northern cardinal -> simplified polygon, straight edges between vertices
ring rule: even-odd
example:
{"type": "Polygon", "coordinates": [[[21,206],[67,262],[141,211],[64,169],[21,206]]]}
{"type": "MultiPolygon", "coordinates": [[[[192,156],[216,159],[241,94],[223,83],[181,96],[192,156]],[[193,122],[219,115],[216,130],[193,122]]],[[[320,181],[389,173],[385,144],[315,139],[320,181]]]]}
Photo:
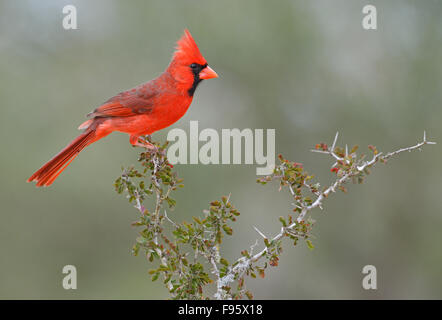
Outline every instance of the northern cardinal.
{"type": "Polygon", "coordinates": [[[153,148],[151,144],[139,140],[139,136],[147,135],[171,125],[181,118],[187,111],[192,101],[195,90],[200,82],[204,79],[218,78],[217,73],[209,67],[206,61],[200,52],[190,32],[186,28],[183,35],[177,43],[177,48],[167,69],[158,77],[134,88],[120,93],[107,101],[88,115],[90,119],[81,124],[78,128],[85,130],[81,134],[56,155],[33,174],[27,181],[36,181],[36,186],[50,186],[58,176],[85,147],[101,139],[114,131],[124,132],[130,135],[130,143],[134,146],[153,148]]]}

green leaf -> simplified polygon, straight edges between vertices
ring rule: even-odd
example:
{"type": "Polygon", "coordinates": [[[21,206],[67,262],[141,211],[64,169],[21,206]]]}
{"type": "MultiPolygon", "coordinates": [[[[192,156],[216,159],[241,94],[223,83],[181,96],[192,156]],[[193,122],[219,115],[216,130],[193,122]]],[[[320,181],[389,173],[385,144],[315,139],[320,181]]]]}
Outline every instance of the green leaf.
{"type": "Polygon", "coordinates": [[[227,260],[223,258],[221,258],[220,261],[220,263],[226,266],[230,265],[229,264],[227,260]]]}
{"type": "Polygon", "coordinates": [[[264,238],[264,242],[267,248],[268,247],[270,246],[270,243],[268,239],[266,238],[264,238]]]}
{"type": "Polygon", "coordinates": [[[166,200],[170,208],[174,207],[176,204],[176,200],[173,199],[169,197],[167,198],[166,199],[166,200]]]}
{"type": "Polygon", "coordinates": [[[222,227],[226,234],[231,235],[233,234],[233,232],[232,228],[231,228],[225,224],[222,226],[222,227]]]}
{"type": "Polygon", "coordinates": [[[132,250],[132,254],[136,256],[138,255],[140,247],[140,245],[141,244],[137,243],[133,246],[132,250]]]}
{"type": "Polygon", "coordinates": [[[170,274],[169,274],[164,281],[164,284],[167,284],[170,280],[172,275],[170,274]]]}

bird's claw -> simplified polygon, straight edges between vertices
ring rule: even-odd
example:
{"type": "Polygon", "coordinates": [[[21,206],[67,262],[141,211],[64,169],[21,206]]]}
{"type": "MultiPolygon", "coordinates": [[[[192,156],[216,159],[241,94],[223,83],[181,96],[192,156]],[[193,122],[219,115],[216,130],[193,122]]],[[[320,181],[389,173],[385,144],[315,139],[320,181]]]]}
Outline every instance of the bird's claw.
{"type": "Polygon", "coordinates": [[[134,147],[136,146],[144,148],[148,150],[156,151],[159,149],[156,146],[148,142],[144,141],[142,142],[138,142],[133,145],[134,147]]]}
{"type": "Polygon", "coordinates": [[[141,147],[146,149],[149,151],[158,151],[158,147],[155,146],[155,145],[144,139],[139,137],[136,137],[132,136],[130,140],[131,143],[133,147],[141,147]]]}

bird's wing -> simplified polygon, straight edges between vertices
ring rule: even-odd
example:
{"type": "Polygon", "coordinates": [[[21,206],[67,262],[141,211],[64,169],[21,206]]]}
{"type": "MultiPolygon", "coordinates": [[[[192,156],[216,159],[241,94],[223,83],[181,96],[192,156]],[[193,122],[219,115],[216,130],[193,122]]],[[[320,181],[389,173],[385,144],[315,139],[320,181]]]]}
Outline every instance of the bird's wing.
{"type": "Polygon", "coordinates": [[[106,102],[88,115],[94,117],[125,117],[148,113],[152,112],[154,104],[153,100],[156,97],[158,93],[154,86],[146,84],[130,90],[120,93],[106,101],[106,102]]]}

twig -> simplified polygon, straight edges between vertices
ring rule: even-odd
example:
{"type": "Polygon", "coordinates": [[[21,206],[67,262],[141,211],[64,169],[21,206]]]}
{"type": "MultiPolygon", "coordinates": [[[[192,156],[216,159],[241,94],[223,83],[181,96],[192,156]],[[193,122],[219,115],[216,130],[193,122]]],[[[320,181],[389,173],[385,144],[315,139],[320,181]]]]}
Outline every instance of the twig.
{"type": "MultiPolygon", "coordinates": [[[[350,171],[338,179],[321,193],[317,197],[313,203],[307,206],[302,206],[301,212],[295,222],[286,227],[282,227],[280,232],[271,239],[271,242],[275,242],[280,240],[284,237],[286,233],[294,233],[294,227],[305,219],[306,214],[317,207],[321,207],[324,200],[330,193],[335,192],[337,188],[353,177],[364,171],[367,167],[371,167],[379,160],[386,160],[403,152],[416,150],[427,144],[436,144],[436,142],[427,141],[426,134],[424,131],[423,140],[415,145],[410,147],[398,149],[398,150],[382,155],[382,153],[376,153],[370,161],[365,161],[355,167],[356,170],[350,171]]],[[[259,260],[268,253],[269,248],[267,247],[258,253],[247,258],[246,257],[242,257],[237,260],[235,266],[229,269],[228,273],[218,281],[218,284],[226,285],[241,277],[244,273],[251,265],[259,260]]],[[[338,137],[338,133],[336,133],[332,146],[327,150],[313,150],[311,151],[330,155],[336,159],[342,161],[343,159],[334,153],[338,137]]],[[[215,297],[219,299],[226,296],[225,290],[218,285],[218,289],[215,297]]],[[[267,238],[264,234],[255,227],[254,228],[263,238],[267,238]]],[[[294,195],[293,189],[289,184],[289,189],[292,195],[294,195]]],[[[346,145],[346,156],[348,156],[348,149],[346,145]]]]}

